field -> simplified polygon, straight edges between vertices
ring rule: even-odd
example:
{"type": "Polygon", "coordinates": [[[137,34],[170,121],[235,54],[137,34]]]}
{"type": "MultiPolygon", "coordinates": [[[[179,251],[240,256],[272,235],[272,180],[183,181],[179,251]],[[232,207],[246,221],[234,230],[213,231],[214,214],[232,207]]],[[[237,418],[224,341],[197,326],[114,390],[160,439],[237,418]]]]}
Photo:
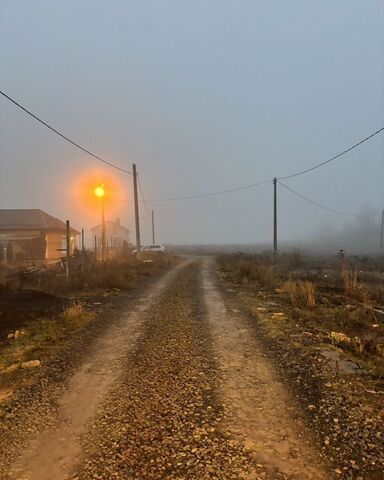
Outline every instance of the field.
{"type": "Polygon", "coordinates": [[[299,329],[316,331],[319,343],[332,345],[343,351],[344,356],[356,362],[380,382],[384,377],[384,258],[358,257],[349,258],[342,252],[332,257],[310,257],[296,251],[292,253],[279,255],[276,259],[272,254],[263,254],[250,256],[239,254],[222,256],[217,259],[221,276],[234,287],[240,289],[250,303],[254,300],[259,314],[271,307],[282,311],[274,313],[276,319],[291,320],[299,329]]]}

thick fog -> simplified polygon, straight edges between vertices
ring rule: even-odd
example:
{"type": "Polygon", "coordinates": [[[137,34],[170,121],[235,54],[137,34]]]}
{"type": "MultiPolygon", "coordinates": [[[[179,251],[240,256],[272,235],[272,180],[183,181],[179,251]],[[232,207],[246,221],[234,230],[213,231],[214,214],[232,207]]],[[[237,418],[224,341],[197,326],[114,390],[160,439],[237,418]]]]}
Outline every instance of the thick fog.
{"type": "MultiPolygon", "coordinates": [[[[165,243],[268,244],[272,239],[272,183],[222,195],[176,201],[152,201],[161,199],[215,192],[291,174],[328,159],[384,125],[384,3],[380,0],[298,1],[175,1],[97,1],[1,0],[0,5],[0,89],[89,150],[128,170],[136,162],[148,210],[155,210],[157,240],[165,243]]],[[[88,202],[82,188],[92,180],[104,182],[111,192],[105,208],[108,219],[117,217],[134,231],[131,177],[100,163],[53,134],[4,99],[0,97],[0,208],[40,208],[87,231],[99,221],[100,212],[88,202]]],[[[329,208],[350,214],[371,215],[363,218],[338,215],[309,203],[278,186],[278,241],[335,248],[377,249],[384,198],[384,133],[318,170],[284,181],[292,189],[329,208]]],[[[144,243],[150,241],[150,214],[140,202],[144,243]]]]}

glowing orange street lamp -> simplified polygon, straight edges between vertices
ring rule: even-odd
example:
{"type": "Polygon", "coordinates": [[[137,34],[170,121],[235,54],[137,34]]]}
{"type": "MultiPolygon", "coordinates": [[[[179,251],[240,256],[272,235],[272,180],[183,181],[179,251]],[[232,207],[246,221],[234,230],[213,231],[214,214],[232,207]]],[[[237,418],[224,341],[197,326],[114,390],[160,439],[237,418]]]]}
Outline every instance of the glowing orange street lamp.
{"type": "Polygon", "coordinates": [[[101,251],[101,260],[103,261],[105,260],[106,242],[105,220],[105,208],[104,204],[105,190],[105,186],[103,185],[99,185],[94,188],[94,195],[101,200],[101,208],[102,220],[101,224],[102,228],[101,251]]]}

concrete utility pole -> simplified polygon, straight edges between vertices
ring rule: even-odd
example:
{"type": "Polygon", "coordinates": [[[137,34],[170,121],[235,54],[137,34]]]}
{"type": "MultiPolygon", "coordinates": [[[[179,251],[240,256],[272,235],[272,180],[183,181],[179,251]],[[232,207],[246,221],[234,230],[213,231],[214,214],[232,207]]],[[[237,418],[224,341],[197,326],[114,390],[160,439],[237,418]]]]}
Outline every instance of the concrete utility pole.
{"type": "Polygon", "coordinates": [[[154,210],[152,210],[152,243],[155,244],[155,232],[154,215],[154,210]]]}
{"type": "Polygon", "coordinates": [[[384,211],[383,209],[382,213],[381,230],[380,243],[380,247],[383,251],[384,245],[384,211]]]}
{"type": "Polygon", "coordinates": [[[133,179],[134,199],[135,219],[136,241],[136,245],[137,249],[139,249],[141,245],[140,234],[140,227],[139,212],[138,199],[137,178],[136,166],[137,165],[133,164],[133,179]]]}
{"type": "Polygon", "coordinates": [[[274,208],[273,217],[273,249],[276,254],[277,250],[277,179],[275,176],[273,180],[274,190],[274,205],[273,210],[274,208]]]}
{"type": "Polygon", "coordinates": [[[70,267],[69,262],[70,264],[70,225],[69,220],[66,220],[66,281],[70,280],[69,279],[70,267]]]}

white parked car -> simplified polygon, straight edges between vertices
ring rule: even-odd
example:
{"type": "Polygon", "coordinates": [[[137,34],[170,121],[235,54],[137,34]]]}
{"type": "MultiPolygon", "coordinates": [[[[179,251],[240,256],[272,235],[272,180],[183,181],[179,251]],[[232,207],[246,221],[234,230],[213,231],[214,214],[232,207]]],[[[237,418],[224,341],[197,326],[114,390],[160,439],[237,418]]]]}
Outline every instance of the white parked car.
{"type": "Polygon", "coordinates": [[[152,245],[147,245],[142,247],[141,250],[142,252],[153,253],[167,254],[167,249],[161,244],[150,244],[152,245]]]}

